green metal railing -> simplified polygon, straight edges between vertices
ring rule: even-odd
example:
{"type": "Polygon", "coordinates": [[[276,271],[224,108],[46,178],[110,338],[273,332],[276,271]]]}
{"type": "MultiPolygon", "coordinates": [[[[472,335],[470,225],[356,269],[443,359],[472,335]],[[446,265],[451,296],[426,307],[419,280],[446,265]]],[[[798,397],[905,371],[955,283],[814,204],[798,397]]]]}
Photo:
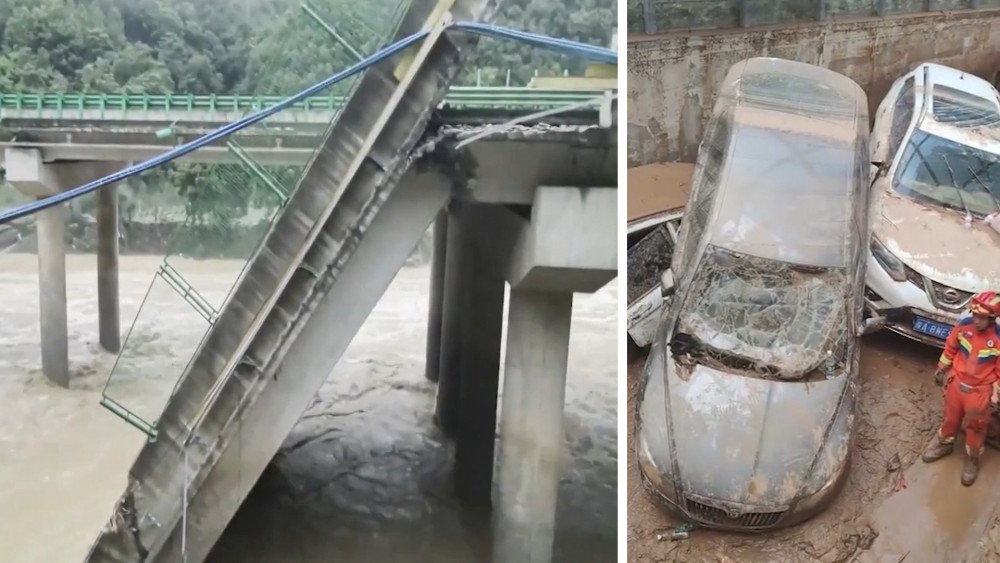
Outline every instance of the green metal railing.
{"type": "MultiPolygon", "coordinates": [[[[82,93],[0,94],[0,108],[6,116],[15,116],[24,112],[55,112],[55,117],[82,117],[85,111],[100,111],[102,118],[106,112],[155,111],[247,112],[260,110],[278,103],[284,97],[240,95],[228,96],[205,95],[201,96],[177,94],[161,95],[137,94],[94,94],[82,93]]],[[[445,104],[460,109],[509,109],[542,110],[588,100],[601,95],[600,91],[540,89],[516,87],[453,87],[445,99],[445,104]]],[[[344,105],[345,95],[314,96],[294,105],[294,110],[335,112],[344,105]]]]}

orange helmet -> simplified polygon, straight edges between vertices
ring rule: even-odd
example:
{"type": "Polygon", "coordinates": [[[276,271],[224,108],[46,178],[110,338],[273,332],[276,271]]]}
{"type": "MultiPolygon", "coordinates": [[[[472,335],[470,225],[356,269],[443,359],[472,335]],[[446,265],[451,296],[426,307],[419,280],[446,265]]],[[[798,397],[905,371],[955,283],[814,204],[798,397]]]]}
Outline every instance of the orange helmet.
{"type": "Polygon", "coordinates": [[[1000,295],[993,291],[984,291],[973,296],[970,307],[972,314],[977,315],[982,315],[994,317],[1000,316],[1000,295]]]}

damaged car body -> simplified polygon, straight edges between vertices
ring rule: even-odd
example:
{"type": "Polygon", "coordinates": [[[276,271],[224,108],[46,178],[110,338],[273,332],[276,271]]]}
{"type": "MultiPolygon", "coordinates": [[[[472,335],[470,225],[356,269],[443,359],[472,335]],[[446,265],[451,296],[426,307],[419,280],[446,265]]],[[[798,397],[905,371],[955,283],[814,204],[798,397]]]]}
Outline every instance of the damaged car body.
{"type": "Polygon", "coordinates": [[[946,336],[975,293],[1000,286],[1000,102],[996,89],[987,81],[955,69],[926,62],[895,82],[878,109],[871,137],[873,162],[880,167],[873,184],[872,231],[865,304],[874,315],[890,317],[888,329],[931,345],[942,347],[946,336]]]}
{"type": "Polygon", "coordinates": [[[812,65],[770,58],[754,58],[735,64],[727,74],[698,156],[692,188],[671,266],[662,279],[662,292],[672,297],[661,313],[658,330],[645,366],[636,417],[636,452],[643,483],[684,519],[714,528],[753,531],[792,525],[818,512],[833,498],[845,476],[853,424],[862,321],[870,177],[867,101],[859,86],[845,76],[812,65]]]}

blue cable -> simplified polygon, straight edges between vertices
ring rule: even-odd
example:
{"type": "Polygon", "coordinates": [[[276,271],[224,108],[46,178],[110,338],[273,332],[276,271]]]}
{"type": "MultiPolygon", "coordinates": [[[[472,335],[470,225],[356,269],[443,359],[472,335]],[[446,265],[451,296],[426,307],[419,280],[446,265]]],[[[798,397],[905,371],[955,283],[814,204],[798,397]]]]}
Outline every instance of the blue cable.
{"type": "Polygon", "coordinates": [[[480,22],[455,22],[451,27],[482,35],[513,39],[528,44],[583,57],[594,61],[617,64],[617,54],[613,49],[604,48],[569,40],[549,37],[547,36],[480,22]]]}
{"type": "MultiPolygon", "coordinates": [[[[290,107],[295,104],[400,52],[428,35],[428,31],[420,31],[401,39],[322,81],[265,109],[249,115],[186,143],[179,145],[160,155],[70,190],[11,209],[0,213],[0,225],[16,220],[89,193],[170,162],[254,124],[290,107]]],[[[617,55],[613,50],[561,39],[475,22],[457,22],[449,27],[483,35],[489,35],[513,39],[534,45],[584,57],[602,62],[617,63],[617,55]]]]}

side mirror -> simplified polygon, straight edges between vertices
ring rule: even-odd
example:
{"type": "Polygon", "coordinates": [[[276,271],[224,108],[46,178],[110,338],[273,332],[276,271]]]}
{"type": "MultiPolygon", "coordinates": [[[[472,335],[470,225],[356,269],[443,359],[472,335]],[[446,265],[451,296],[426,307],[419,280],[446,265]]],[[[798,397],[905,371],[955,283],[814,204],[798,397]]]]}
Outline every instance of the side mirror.
{"type": "Polygon", "coordinates": [[[889,164],[885,162],[881,161],[870,161],[870,173],[871,175],[870,180],[873,182],[878,179],[885,175],[889,168],[889,164]]]}
{"type": "Polygon", "coordinates": [[[661,275],[660,281],[661,295],[665,298],[672,296],[675,290],[675,283],[672,269],[668,268],[661,275]]]}

